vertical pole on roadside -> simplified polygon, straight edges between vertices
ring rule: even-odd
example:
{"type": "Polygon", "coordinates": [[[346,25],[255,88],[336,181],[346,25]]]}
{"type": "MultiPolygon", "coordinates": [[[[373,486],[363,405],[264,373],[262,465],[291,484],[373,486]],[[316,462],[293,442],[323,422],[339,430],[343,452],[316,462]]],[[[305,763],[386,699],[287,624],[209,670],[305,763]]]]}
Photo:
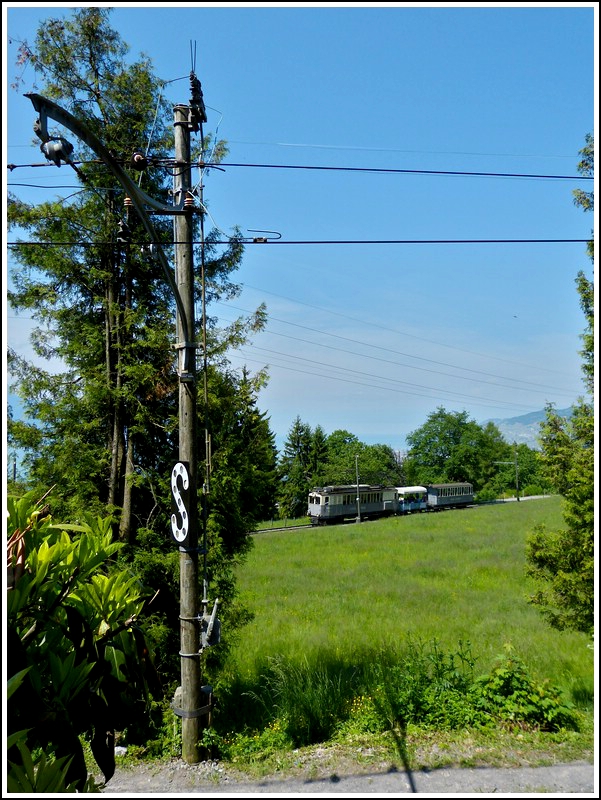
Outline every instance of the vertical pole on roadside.
{"type": "MultiPolygon", "coordinates": [[[[191,204],[189,212],[174,217],[175,253],[175,277],[185,313],[185,319],[178,313],[176,322],[177,334],[179,389],[179,460],[188,464],[190,506],[188,510],[189,518],[189,535],[185,547],[180,546],[180,642],[181,674],[182,759],[189,764],[199,763],[199,739],[200,721],[197,712],[201,705],[200,626],[198,592],[198,511],[197,507],[198,463],[197,455],[196,368],[195,318],[194,309],[193,226],[193,212],[191,204]]],[[[174,109],[175,166],[174,175],[174,199],[177,204],[183,194],[185,204],[191,185],[189,107],[177,104],[174,109]]]]}
{"type": "Polygon", "coordinates": [[[359,481],[358,458],[358,454],[355,455],[356,469],[356,493],[357,513],[356,522],[359,523],[361,522],[360,499],[359,481]]]}

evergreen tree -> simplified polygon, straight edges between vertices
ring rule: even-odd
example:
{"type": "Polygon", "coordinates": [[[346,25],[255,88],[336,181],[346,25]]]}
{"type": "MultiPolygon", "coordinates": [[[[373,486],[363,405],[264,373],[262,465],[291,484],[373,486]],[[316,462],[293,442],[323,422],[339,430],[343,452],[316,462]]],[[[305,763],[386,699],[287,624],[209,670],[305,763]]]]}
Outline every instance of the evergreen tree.
{"type": "MultiPolygon", "coordinates": [[[[76,174],[82,189],[64,200],[31,205],[12,195],[8,205],[9,224],[24,237],[11,253],[16,265],[9,301],[16,310],[27,310],[39,324],[33,342],[36,355],[60,363],[60,372],[32,365],[11,353],[10,367],[27,419],[10,421],[10,445],[24,450],[30,484],[44,489],[54,486],[56,519],[76,518],[81,508],[114,515],[116,536],[131,546],[123,552],[148,585],[159,589],[155,643],[166,621],[171,635],[179,630],[175,607],[177,566],[169,536],[171,466],[178,457],[178,381],[175,349],[175,304],[171,289],[138,215],[130,209],[120,185],[91,151],[78,140],[76,174]]],[[[163,83],[154,75],[149,58],[129,59],[127,46],[109,23],[111,8],[82,7],[65,20],[45,19],[32,46],[21,47],[43,85],[39,93],[66,109],[96,135],[150,197],[168,205],[172,179],[168,155],[173,151],[173,114],[162,97],[163,83]],[[147,144],[147,169],[140,173],[132,167],[132,153],[147,144]]],[[[212,486],[206,520],[213,561],[210,571],[222,602],[235,595],[233,564],[249,547],[248,531],[275,495],[275,455],[268,421],[256,407],[256,394],[265,376],[238,375],[228,366],[227,353],[265,325],[265,310],[261,306],[255,314],[221,330],[214,318],[206,314],[205,370],[210,403],[199,402],[199,476],[210,469],[212,486]],[[204,430],[210,434],[212,468],[205,463],[204,430]]],[[[218,244],[223,235],[211,230],[204,238],[203,258],[195,251],[195,299],[200,302],[202,277],[207,307],[225,297],[234,298],[240,289],[230,278],[242,259],[243,247],[237,230],[226,247],[218,244]]],[[[173,217],[156,215],[152,222],[168,260],[172,261],[173,217]]],[[[225,143],[203,138],[195,146],[195,156],[218,161],[226,152],[225,143]]],[[[202,340],[201,321],[197,323],[197,341],[202,340]]],[[[231,614],[241,621],[245,614],[239,609],[231,614]]]]}
{"type": "Polygon", "coordinates": [[[312,448],[313,434],[309,424],[304,424],[298,415],[289,430],[282,455],[278,467],[280,482],[279,498],[280,508],[280,516],[287,518],[294,518],[304,515],[307,510],[307,502],[308,494],[312,487],[312,448]]]}
{"type": "Polygon", "coordinates": [[[318,424],[313,432],[312,436],[310,456],[310,468],[312,485],[316,486],[323,485],[325,481],[325,468],[327,461],[327,436],[323,428],[318,424]]]}
{"type": "MultiPolygon", "coordinates": [[[[536,580],[538,588],[530,600],[541,612],[553,627],[580,631],[592,636],[594,629],[594,540],[595,444],[593,399],[594,383],[594,284],[582,271],[577,274],[576,283],[586,324],[583,335],[582,366],[586,395],[579,399],[569,420],[559,417],[552,406],[548,404],[546,421],[541,427],[542,455],[544,466],[551,482],[564,498],[564,529],[555,532],[538,525],[527,541],[527,571],[536,580]]],[[[593,175],[594,139],[588,134],[578,170],[585,175],[593,175]]],[[[593,195],[579,192],[575,196],[576,203],[586,211],[593,210],[593,195]]],[[[587,251],[592,259],[595,245],[590,241],[587,251]]]]}

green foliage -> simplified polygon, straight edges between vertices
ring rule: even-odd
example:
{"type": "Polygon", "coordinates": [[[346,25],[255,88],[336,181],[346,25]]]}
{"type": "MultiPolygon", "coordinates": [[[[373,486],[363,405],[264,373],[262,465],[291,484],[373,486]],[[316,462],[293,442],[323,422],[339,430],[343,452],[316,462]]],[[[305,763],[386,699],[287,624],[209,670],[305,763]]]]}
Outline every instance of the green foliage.
{"type": "Polygon", "coordinates": [[[527,573],[536,579],[539,589],[529,597],[531,603],[538,607],[551,626],[561,630],[570,629],[580,631],[592,637],[594,629],[594,563],[592,527],[589,532],[583,528],[551,530],[540,524],[534,528],[527,541],[527,573]]]}
{"type": "Polygon", "coordinates": [[[7,790],[11,793],[75,793],[77,789],[77,781],[68,782],[68,773],[72,758],[66,757],[55,759],[48,759],[42,751],[35,760],[27,746],[22,742],[18,742],[17,746],[21,763],[17,764],[9,761],[7,775],[7,790]]]}
{"type": "Polygon", "coordinates": [[[327,460],[324,467],[325,479],[325,484],[355,484],[359,472],[359,482],[367,484],[401,485],[401,472],[393,451],[391,447],[382,444],[366,445],[358,441],[357,437],[344,430],[336,430],[327,439],[327,460]]]}
{"type": "MultiPolygon", "coordinates": [[[[589,133],[585,137],[585,146],[580,150],[581,160],[577,166],[578,171],[582,176],[590,177],[594,177],[594,135],[589,133]]],[[[588,192],[581,189],[573,190],[574,203],[585,211],[594,211],[594,191],[588,192]]],[[[592,262],[594,255],[594,242],[591,236],[591,240],[587,245],[587,252],[592,262]]]]}
{"type": "Polygon", "coordinates": [[[234,764],[239,763],[245,764],[254,763],[265,760],[274,752],[293,749],[293,744],[279,720],[275,720],[270,723],[263,730],[254,732],[238,732],[221,739],[217,734],[213,737],[211,743],[213,747],[217,748],[222,756],[234,764]]]}
{"type": "Polygon", "coordinates": [[[80,736],[87,734],[91,740],[93,754],[108,780],[114,771],[113,730],[122,729],[129,721],[146,713],[154,675],[146,643],[136,622],[144,606],[143,590],[136,579],[112,565],[121,544],[112,542],[111,521],[84,514],[84,525],[54,524],[47,507],[36,503],[34,492],[20,498],[8,497],[8,529],[9,581],[6,602],[7,615],[8,733],[12,780],[26,791],[60,791],[74,785],[82,792],[87,785],[87,774],[80,736]]]}
{"type": "Polygon", "coordinates": [[[545,486],[538,484],[529,484],[520,489],[520,495],[527,497],[539,496],[549,494],[549,490],[547,486],[545,486]]]}
{"type": "Polygon", "coordinates": [[[466,481],[471,482],[476,492],[491,482],[497,473],[496,461],[509,460],[510,449],[493,423],[482,426],[468,418],[467,412],[448,412],[440,406],[436,411],[431,413],[424,425],[407,436],[408,454],[403,466],[408,483],[420,485],[439,482],[466,481]]]}
{"type": "Polygon", "coordinates": [[[389,729],[405,729],[409,723],[419,724],[425,727],[448,728],[463,727],[483,723],[484,719],[473,707],[469,697],[469,690],[473,680],[473,670],[475,662],[472,656],[469,643],[460,642],[456,652],[445,653],[436,640],[426,644],[409,637],[406,646],[394,659],[390,657],[374,659],[374,705],[389,729]]]}
{"type": "Polygon", "coordinates": [[[498,658],[499,664],[490,675],[480,677],[476,682],[472,692],[475,706],[497,720],[547,731],[556,731],[562,728],[577,730],[578,725],[573,706],[569,701],[564,700],[560,691],[546,680],[540,683],[534,681],[523,663],[509,649],[504,658],[498,658]]]}
{"type": "Polygon", "coordinates": [[[320,425],[313,429],[297,417],[291,426],[278,467],[281,484],[278,495],[281,518],[300,518],[306,516],[308,494],[316,486],[356,483],[358,470],[361,483],[392,485],[401,485],[401,470],[392,448],[384,444],[367,445],[359,441],[356,436],[345,430],[336,430],[327,437],[320,425]]]}
{"type": "MultiPolygon", "coordinates": [[[[120,566],[145,584],[155,598],[142,625],[157,650],[157,666],[164,681],[171,685],[180,674],[177,552],[168,536],[171,511],[170,471],[178,452],[179,385],[174,341],[175,300],[160,263],[146,247],[130,246],[130,242],[149,243],[149,235],[137,213],[124,205],[124,188],[83,141],[72,141],[81,164],[76,173],[82,188],[63,201],[29,204],[12,195],[8,204],[8,223],[28,245],[13,247],[14,265],[9,300],[13,308],[27,311],[37,323],[33,338],[36,366],[11,353],[9,358],[11,381],[22,400],[26,420],[8,420],[9,445],[23,452],[28,487],[54,488],[53,512],[56,520],[83,521],[81,508],[98,517],[111,517],[111,535],[128,545],[118,555],[120,566]],[[61,360],[61,373],[40,367],[49,358],[61,360]],[[29,246],[37,241],[50,242],[50,247],[29,246]]],[[[274,515],[276,452],[267,417],[257,410],[257,395],[267,375],[233,371],[227,359],[228,350],[241,346],[266,324],[264,305],[222,329],[209,312],[195,322],[194,339],[204,343],[207,403],[197,401],[199,433],[203,426],[208,452],[198,436],[197,474],[206,476],[207,496],[199,479],[198,503],[204,505],[208,543],[207,574],[198,576],[200,594],[205,576],[221,602],[224,642],[210,653],[211,667],[227,652],[227,639],[250,615],[237,601],[233,569],[252,545],[248,535],[258,517],[274,515]]],[[[35,69],[39,92],[70,112],[107,147],[132,178],[143,178],[129,167],[133,150],[147,144],[150,166],[143,174],[144,191],[156,200],[171,204],[172,174],[152,160],[168,158],[173,148],[172,110],[163,99],[163,85],[145,56],[135,57],[110,23],[111,9],[83,7],[60,19],[48,18],[39,27],[34,46],[24,45],[20,55],[35,69]]],[[[208,228],[203,247],[194,250],[194,302],[234,299],[241,289],[231,278],[244,256],[241,236],[235,230],[226,248],[219,243],[223,236],[208,228]]],[[[104,597],[129,588],[96,582],[78,595],[81,607],[100,605],[104,597]]],[[[218,160],[228,152],[224,143],[207,136],[191,144],[195,159],[218,160]]],[[[173,256],[172,218],[157,215],[152,224],[168,260],[173,256]]],[[[200,213],[193,215],[193,239],[199,239],[200,213]]],[[[74,598],[71,613],[82,613],[74,598]]]]}
{"type": "MultiPolygon", "coordinates": [[[[290,427],[278,468],[281,484],[278,494],[280,516],[284,518],[296,518],[306,514],[308,494],[312,486],[312,470],[317,466],[314,461],[315,450],[312,451],[312,434],[310,426],[302,422],[298,416],[290,427]]],[[[321,442],[321,431],[318,435],[321,442]]]]}
{"type": "Polygon", "coordinates": [[[306,657],[295,664],[282,657],[269,658],[267,669],[261,679],[262,686],[257,693],[250,695],[264,706],[265,711],[272,720],[279,720],[285,733],[296,746],[301,746],[327,740],[331,738],[352,697],[356,670],[351,664],[341,663],[325,655],[310,661],[306,657]]]}
{"type": "MultiPolygon", "coordinates": [[[[547,418],[541,429],[544,468],[551,483],[564,497],[564,529],[554,531],[538,525],[532,532],[526,546],[527,572],[537,582],[537,589],[530,600],[554,628],[578,630],[592,636],[594,629],[594,602],[595,428],[593,394],[594,386],[594,283],[580,271],[576,281],[586,325],[583,336],[584,346],[582,352],[584,381],[589,399],[581,398],[575,406],[570,421],[557,416],[552,405],[547,405],[547,418]]],[[[594,138],[587,136],[587,143],[579,169],[586,175],[593,175],[594,138]]],[[[587,210],[592,210],[593,198],[580,193],[576,195],[576,202],[587,210]]],[[[591,241],[588,254],[592,257],[593,247],[591,241]]]]}
{"type": "Polygon", "coordinates": [[[499,495],[499,491],[495,489],[490,487],[485,487],[487,488],[480,489],[475,497],[475,503],[489,503],[494,501],[498,499],[499,495]]]}
{"type": "MultiPolygon", "coordinates": [[[[422,730],[454,730],[470,728],[491,728],[500,724],[538,731],[578,730],[578,720],[571,706],[547,680],[536,684],[520,660],[511,654],[500,659],[490,675],[477,677],[470,642],[459,642],[457,649],[446,651],[436,639],[428,642],[408,637],[400,647],[365,648],[354,652],[353,657],[324,650],[315,656],[292,659],[281,656],[267,659],[260,671],[255,688],[244,690],[245,698],[252,701],[240,722],[242,729],[227,729],[225,718],[220,728],[218,745],[222,755],[230,760],[251,763],[267,758],[274,751],[301,747],[364,734],[380,734],[389,730],[403,734],[410,726],[422,730]]],[[[241,698],[234,693],[225,696],[225,704],[240,702],[241,698]]]]}

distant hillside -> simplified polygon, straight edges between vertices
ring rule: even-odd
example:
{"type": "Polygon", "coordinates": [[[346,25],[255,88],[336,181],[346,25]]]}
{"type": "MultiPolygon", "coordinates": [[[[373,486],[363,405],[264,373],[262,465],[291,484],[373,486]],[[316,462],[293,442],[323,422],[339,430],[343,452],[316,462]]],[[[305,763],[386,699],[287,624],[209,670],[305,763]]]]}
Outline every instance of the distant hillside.
{"type": "MultiPolygon", "coordinates": [[[[546,413],[544,409],[539,411],[516,417],[505,419],[493,419],[487,420],[483,423],[492,422],[496,425],[505,440],[509,443],[525,444],[534,449],[540,449],[540,445],[537,439],[540,428],[540,423],[546,418],[546,413]]],[[[557,409],[557,414],[568,419],[572,414],[572,408],[568,408],[561,410],[557,409]]]]}

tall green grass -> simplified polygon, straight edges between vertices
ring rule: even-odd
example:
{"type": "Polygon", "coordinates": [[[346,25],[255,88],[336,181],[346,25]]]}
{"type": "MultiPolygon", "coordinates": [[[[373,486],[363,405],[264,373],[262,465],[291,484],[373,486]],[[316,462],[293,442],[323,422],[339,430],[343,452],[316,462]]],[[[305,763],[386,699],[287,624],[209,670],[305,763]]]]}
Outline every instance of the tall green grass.
{"type": "Polygon", "coordinates": [[[231,655],[230,674],[249,686],[256,684],[272,659],[283,659],[295,665],[327,656],[344,664],[360,663],[366,652],[402,647],[408,636],[423,642],[437,641],[444,650],[456,651],[460,642],[468,642],[479,672],[489,672],[508,644],[537,681],[548,679],[576,702],[589,700],[593,691],[593,653],[584,634],[552,630],[527,600],[534,588],[525,573],[525,543],[527,535],[539,522],[555,528],[562,526],[561,498],[550,498],[500,504],[299,531],[265,532],[254,536],[254,548],[237,575],[241,599],[255,615],[254,621],[244,630],[231,655]]]}

